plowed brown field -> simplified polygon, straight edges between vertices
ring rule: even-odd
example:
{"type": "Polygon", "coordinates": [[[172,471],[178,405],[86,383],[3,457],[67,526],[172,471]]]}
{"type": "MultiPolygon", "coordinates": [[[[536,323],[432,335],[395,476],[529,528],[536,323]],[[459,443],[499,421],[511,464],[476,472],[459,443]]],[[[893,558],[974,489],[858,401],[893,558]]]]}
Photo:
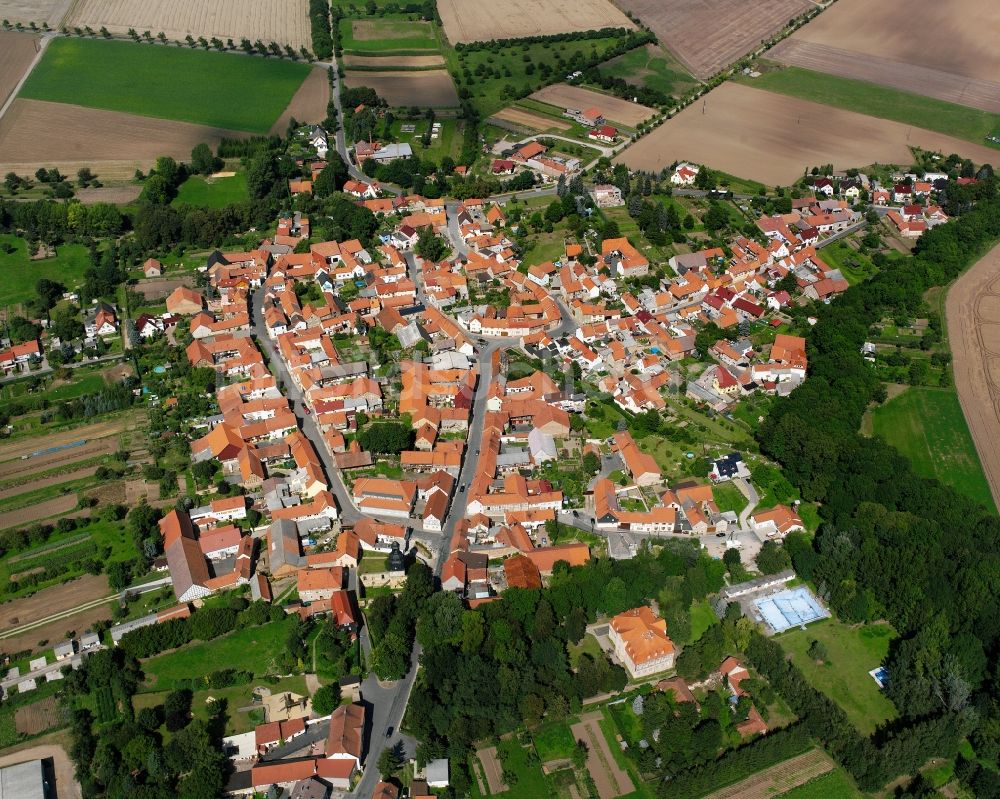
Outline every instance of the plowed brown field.
{"type": "Polygon", "coordinates": [[[327,70],[316,66],[305,79],[282,114],[275,122],[270,131],[272,135],[285,136],[289,122],[293,118],[300,123],[320,123],[326,118],[330,92],[327,70]]]}
{"type": "Polygon", "coordinates": [[[929,131],[727,82],[726,82],[627,149],[615,159],[635,169],[658,171],[678,160],[687,160],[770,185],[786,185],[802,175],[803,170],[817,164],[832,163],[835,169],[859,167],[874,163],[909,164],[912,158],[909,146],[960,154],[978,163],[996,161],[996,150],[929,131]]]}
{"type": "Polygon", "coordinates": [[[57,167],[65,174],[75,175],[80,166],[92,167],[102,178],[128,178],[138,169],[148,169],[160,155],[170,155],[178,159],[188,159],[192,148],[203,141],[214,148],[222,137],[238,137],[246,134],[210,127],[64,104],[18,98],[0,121],[0,173],[32,174],[38,167],[57,167]]]}
{"type": "Polygon", "coordinates": [[[617,122],[630,127],[634,127],[655,113],[654,109],[609,95],[582,87],[565,84],[553,84],[532,93],[531,98],[553,105],[561,109],[572,108],[583,110],[593,107],[597,107],[610,122],[617,122]]]}
{"type": "Polygon", "coordinates": [[[345,85],[352,88],[363,86],[373,88],[390,106],[449,107],[459,106],[459,99],[450,75],[446,70],[426,70],[424,71],[399,71],[393,72],[347,71],[344,80],[345,85]]]}
{"type": "Polygon", "coordinates": [[[38,37],[29,33],[6,32],[0,32],[0,107],[4,103],[30,65],[36,54],[38,45],[38,37]]]}

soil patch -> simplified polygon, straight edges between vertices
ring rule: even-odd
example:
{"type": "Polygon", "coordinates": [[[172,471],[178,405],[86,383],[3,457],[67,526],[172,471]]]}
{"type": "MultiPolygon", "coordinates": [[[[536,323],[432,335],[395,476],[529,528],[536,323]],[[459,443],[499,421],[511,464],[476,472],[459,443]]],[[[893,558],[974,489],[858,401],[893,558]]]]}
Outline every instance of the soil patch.
{"type": "Polygon", "coordinates": [[[38,50],[38,37],[30,33],[7,32],[0,32],[0,106],[4,103],[31,64],[38,50]]]}
{"type": "Polygon", "coordinates": [[[68,514],[76,508],[78,503],[77,494],[74,492],[69,494],[14,510],[0,513],[0,530],[15,527],[20,527],[47,518],[68,514]]]}
{"type": "MultiPolygon", "coordinates": [[[[88,574],[62,584],[46,588],[33,595],[19,598],[0,604],[0,633],[13,630],[21,625],[67,611],[111,595],[106,575],[92,575],[88,574]]],[[[26,634],[30,642],[16,643],[21,635],[3,639],[2,647],[4,652],[13,652],[30,647],[38,640],[46,638],[53,640],[61,638],[67,629],[85,630],[92,622],[84,623],[84,614],[53,622],[58,631],[54,636],[46,634],[49,626],[35,628],[26,634]]],[[[103,605],[96,618],[108,618],[111,612],[103,605]]]]}
{"type": "Polygon", "coordinates": [[[495,745],[477,751],[477,757],[482,765],[485,776],[487,781],[489,793],[493,795],[509,790],[509,786],[504,781],[502,775],[502,768],[495,745]]]}
{"type": "Polygon", "coordinates": [[[492,118],[508,122],[536,131],[542,131],[550,129],[568,130],[572,127],[569,123],[514,107],[508,107],[495,114],[492,118]]]}
{"type": "Polygon", "coordinates": [[[180,160],[189,159],[192,148],[203,141],[214,149],[223,137],[242,137],[248,134],[205,126],[58,103],[17,98],[0,122],[0,173],[32,174],[38,167],[58,167],[64,174],[75,175],[80,167],[86,166],[105,179],[130,179],[136,169],[148,169],[160,155],[170,155],[180,160]],[[71,137],[64,134],[67,130],[75,132],[71,137]]]}
{"type": "Polygon", "coordinates": [[[15,727],[18,733],[24,735],[36,735],[56,726],[59,724],[59,716],[57,700],[55,697],[49,697],[38,702],[19,708],[15,714],[15,727]]]}
{"type": "Polygon", "coordinates": [[[390,106],[401,107],[405,106],[432,107],[455,107],[460,103],[450,75],[446,70],[426,70],[424,71],[376,72],[364,71],[346,72],[344,83],[351,88],[366,86],[375,90],[390,106]]]}
{"type": "Polygon", "coordinates": [[[835,765],[831,759],[820,750],[813,750],[757,773],[742,781],[708,795],[704,799],[763,799],[787,792],[816,778],[834,769],[835,765]]]}
{"type": "Polygon", "coordinates": [[[142,187],[138,185],[127,185],[125,186],[104,186],[97,188],[76,189],[76,198],[83,204],[109,203],[116,204],[127,204],[133,202],[139,197],[142,187]]]}
{"type": "Polygon", "coordinates": [[[139,280],[134,287],[136,291],[141,292],[147,300],[156,300],[166,298],[177,288],[181,286],[194,287],[196,278],[192,275],[186,275],[181,277],[164,279],[157,278],[139,280]]]}
{"type": "Polygon", "coordinates": [[[60,474],[40,479],[36,479],[0,490],[0,500],[15,496],[47,487],[94,476],[98,467],[94,466],[60,474]]]}
{"type": "Polygon", "coordinates": [[[409,68],[414,69],[420,69],[446,66],[443,56],[437,55],[399,56],[395,55],[381,56],[369,56],[353,54],[345,54],[342,59],[345,67],[367,68],[374,71],[378,71],[409,68]]]}
{"type": "Polygon", "coordinates": [[[658,171],[678,160],[687,160],[770,185],[786,185],[801,176],[804,169],[817,164],[832,163],[835,169],[859,167],[874,163],[909,164],[912,159],[910,147],[960,154],[979,163],[995,161],[997,151],[934,132],[768,92],[728,81],[631,146],[616,159],[635,169],[658,171]]]}
{"type": "Polygon", "coordinates": [[[617,0],[618,5],[632,13],[654,32],[659,40],[699,79],[706,79],[759,46],[761,42],[784,28],[792,18],[814,7],[809,0],[757,0],[751,3],[740,0],[617,0]]]}
{"type": "Polygon", "coordinates": [[[580,716],[580,722],[571,726],[574,739],[583,741],[588,748],[587,767],[594,781],[601,799],[610,799],[634,792],[635,788],[629,776],[616,762],[598,722],[603,718],[601,712],[592,712],[580,716]]]}
{"type": "Polygon", "coordinates": [[[550,35],[578,31],[599,30],[603,28],[621,28],[632,29],[636,27],[627,16],[607,0],[499,0],[485,4],[478,0],[439,0],[438,9],[446,35],[451,43],[482,41],[509,38],[513,39],[539,35],[550,35]]]}
{"type": "MultiPolygon", "coordinates": [[[[130,416],[121,416],[111,420],[54,432],[47,435],[20,439],[9,443],[0,444],[0,463],[47,448],[67,445],[82,440],[92,441],[123,432],[129,426],[130,416]]],[[[22,467],[31,468],[39,463],[46,455],[29,459],[29,463],[22,463],[22,467]]],[[[62,453],[63,460],[71,459],[76,452],[66,451],[62,453]]],[[[0,479],[4,476],[0,471],[0,479]]],[[[82,446],[78,449],[86,449],[82,446]]]]}
{"type": "Polygon", "coordinates": [[[1000,245],[998,245],[960,277],[949,290],[946,303],[946,313],[949,342],[952,351],[955,385],[961,405],[995,502],[1000,506],[1000,310],[1000,245]]]}
{"type": "Polygon", "coordinates": [[[19,458],[0,464],[0,480],[7,480],[65,465],[111,453],[117,450],[119,443],[116,437],[103,438],[69,450],[64,450],[24,460],[19,458]]]}
{"type": "Polygon", "coordinates": [[[286,109],[275,122],[270,131],[272,135],[285,136],[290,120],[294,118],[299,123],[321,123],[326,117],[328,104],[330,97],[330,88],[326,68],[314,67],[296,92],[286,109]]]}
{"type": "Polygon", "coordinates": [[[531,98],[550,104],[562,109],[573,108],[581,111],[593,107],[598,108],[609,121],[621,123],[629,127],[635,127],[644,120],[654,115],[655,111],[645,106],[581,87],[564,84],[555,84],[543,88],[531,95],[531,98]]]}

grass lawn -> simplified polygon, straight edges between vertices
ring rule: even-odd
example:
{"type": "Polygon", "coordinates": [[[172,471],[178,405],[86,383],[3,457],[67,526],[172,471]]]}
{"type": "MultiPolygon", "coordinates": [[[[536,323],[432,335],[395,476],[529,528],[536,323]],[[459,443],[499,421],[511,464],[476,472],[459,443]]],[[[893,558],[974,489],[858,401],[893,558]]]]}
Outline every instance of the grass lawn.
{"type": "Polygon", "coordinates": [[[366,552],[363,557],[358,567],[359,574],[363,574],[383,572],[387,570],[388,556],[371,553],[366,552]]]}
{"type": "Polygon", "coordinates": [[[550,262],[561,259],[565,252],[566,230],[555,230],[551,233],[541,233],[532,235],[528,240],[530,243],[523,254],[522,262],[529,266],[550,262]]]}
{"type": "MultiPolygon", "coordinates": [[[[550,795],[550,787],[541,770],[540,765],[532,765],[528,762],[527,751],[514,739],[501,741],[498,751],[503,767],[517,775],[516,784],[510,785],[510,790],[501,795],[506,799],[534,799],[550,795]]],[[[473,781],[473,796],[479,796],[478,788],[473,781]]]]}
{"type": "Polygon", "coordinates": [[[692,603],[690,610],[691,632],[691,640],[696,642],[707,629],[719,621],[710,603],[706,600],[699,600],[692,603]]]}
{"type": "Polygon", "coordinates": [[[91,265],[87,248],[78,244],[64,244],[56,247],[56,257],[33,261],[28,257],[26,240],[13,235],[0,235],[0,274],[4,275],[0,286],[0,307],[26,301],[35,296],[35,285],[40,278],[47,278],[61,282],[69,288],[76,288],[82,281],[84,272],[91,265]],[[14,247],[12,253],[5,252],[4,244],[14,247]]]}
{"type": "Polygon", "coordinates": [[[780,795],[781,799],[859,799],[864,795],[856,789],[848,776],[840,767],[807,783],[780,795]]]}
{"type": "Polygon", "coordinates": [[[723,483],[713,487],[713,495],[716,503],[721,512],[732,511],[738,514],[746,507],[747,503],[746,499],[736,486],[731,483],[723,483]]]}
{"type": "Polygon", "coordinates": [[[751,79],[741,79],[748,85],[872,116],[928,129],[980,144],[990,144],[984,138],[1000,129],[1000,115],[861,81],[839,77],[796,67],[789,67],[751,79]]]}
{"type": "Polygon", "coordinates": [[[341,19],[340,28],[344,52],[356,53],[379,53],[416,50],[436,50],[438,47],[431,24],[425,21],[383,17],[362,19],[341,19]]]}
{"type": "Polygon", "coordinates": [[[285,108],[311,69],[309,65],[278,59],[268,59],[128,42],[61,38],[52,41],[42,60],[31,74],[20,95],[32,99],[60,102],[257,133],[266,133],[285,108]]]}
{"type": "Polygon", "coordinates": [[[882,663],[888,653],[891,640],[897,635],[890,625],[869,625],[861,627],[852,627],[832,618],[811,625],[805,630],[798,629],[781,634],[776,639],[803,672],[807,680],[839,705],[862,734],[870,735],[879,724],[896,716],[895,708],[868,673],[882,663]],[[807,650],[814,639],[825,644],[829,659],[826,663],[820,664],[808,657],[807,650]]]}
{"type": "Polygon", "coordinates": [[[563,721],[556,721],[543,724],[533,733],[532,737],[536,752],[542,762],[571,757],[575,746],[575,741],[567,723],[563,721]]]}
{"type": "Polygon", "coordinates": [[[938,479],[992,510],[995,506],[972,439],[954,389],[910,387],[872,412],[873,433],[895,447],[908,458],[916,474],[938,479]]]}
{"type": "Polygon", "coordinates": [[[580,656],[585,653],[588,654],[596,660],[603,656],[600,645],[595,637],[587,633],[582,640],[577,644],[570,644],[568,648],[570,663],[574,669],[578,667],[580,656]]]}
{"type": "Polygon", "coordinates": [[[669,94],[681,94],[696,82],[666,51],[654,45],[648,45],[628,52],[602,65],[602,71],[621,78],[634,85],[645,86],[669,94]]]}
{"type": "Polygon", "coordinates": [[[289,625],[287,620],[267,624],[238,631],[214,640],[187,645],[173,652],[153,657],[142,665],[147,678],[146,690],[170,690],[177,680],[197,678],[238,663],[241,669],[248,670],[259,676],[273,671],[274,655],[283,649],[285,636],[289,625]]]}
{"type": "Polygon", "coordinates": [[[395,120],[390,129],[393,140],[410,144],[415,154],[419,157],[429,159],[439,163],[444,156],[449,156],[455,159],[461,155],[462,136],[458,135],[460,130],[458,120],[447,118],[435,119],[441,125],[437,139],[432,139],[427,147],[423,146],[422,139],[430,124],[429,120],[424,118],[416,120],[395,120]],[[416,126],[413,133],[404,133],[400,130],[404,124],[416,126]]]}
{"type": "Polygon", "coordinates": [[[219,208],[235,203],[243,202],[248,200],[246,177],[244,173],[238,172],[235,176],[211,179],[200,176],[191,176],[179,187],[177,196],[171,204],[178,206],[185,204],[193,206],[219,208]]]}

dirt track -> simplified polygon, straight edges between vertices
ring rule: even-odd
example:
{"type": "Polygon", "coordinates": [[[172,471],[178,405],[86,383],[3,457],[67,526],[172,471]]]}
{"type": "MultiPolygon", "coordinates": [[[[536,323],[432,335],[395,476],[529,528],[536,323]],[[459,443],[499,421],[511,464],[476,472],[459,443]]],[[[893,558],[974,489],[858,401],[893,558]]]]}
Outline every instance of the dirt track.
{"type": "Polygon", "coordinates": [[[383,72],[359,71],[347,71],[344,80],[345,85],[352,88],[363,86],[372,88],[391,106],[454,107],[459,105],[459,99],[450,75],[447,70],[436,70],[383,72]]]}
{"type": "Polygon", "coordinates": [[[634,169],[657,171],[678,160],[687,160],[770,185],[788,185],[812,165],[831,163],[836,170],[878,164],[909,164],[912,159],[909,147],[916,146],[949,154],[955,152],[978,163],[997,161],[997,151],[945,135],[773,93],[729,81],[716,88],[616,157],[634,169]]]}
{"type": "Polygon", "coordinates": [[[876,83],[888,87],[1000,114],[1000,83],[992,80],[972,79],[952,73],[915,64],[909,64],[873,55],[864,55],[834,46],[788,38],[768,52],[768,57],[783,63],[847,78],[876,83]]]}
{"type": "Polygon", "coordinates": [[[38,37],[28,33],[6,32],[0,32],[0,107],[4,103],[34,59],[38,46],[38,37]]]}
{"type": "Polygon", "coordinates": [[[275,122],[270,131],[272,135],[285,136],[290,120],[293,118],[300,123],[320,123],[326,118],[330,92],[329,80],[326,69],[319,67],[314,67],[299,88],[284,111],[275,122]]]}
{"type": "Polygon", "coordinates": [[[222,137],[240,137],[246,134],[211,127],[57,103],[18,98],[0,121],[0,173],[32,174],[40,166],[57,167],[66,174],[75,175],[80,166],[87,166],[106,179],[131,177],[136,168],[148,169],[160,155],[170,155],[178,159],[188,159],[192,148],[203,141],[214,148],[222,137]]]}
{"type": "Polygon", "coordinates": [[[478,0],[439,0],[438,9],[446,35],[451,43],[481,41],[592,30],[610,27],[636,28],[635,24],[608,0],[496,0],[486,4],[478,0]]]}
{"type": "Polygon", "coordinates": [[[810,9],[813,5],[807,0],[698,0],[616,0],[618,5],[631,12],[654,32],[662,43],[699,79],[706,79],[755,48],[764,40],[780,30],[794,17],[810,9]]]}
{"type": "Polygon", "coordinates": [[[802,755],[787,760],[726,788],[708,795],[703,799],[763,799],[787,792],[816,778],[832,770],[836,766],[827,755],[820,750],[813,750],[802,755]]]}
{"type": "Polygon", "coordinates": [[[550,104],[562,109],[571,108],[582,110],[592,107],[598,108],[609,121],[620,123],[630,127],[634,127],[655,113],[654,109],[582,87],[565,84],[555,84],[543,88],[530,95],[532,99],[550,104]]]}
{"type": "Polygon", "coordinates": [[[961,405],[995,501],[1000,507],[1000,245],[998,245],[960,277],[949,290],[946,303],[946,312],[949,341],[953,356],[954,378],[961,405]]]}
{"type": "Polygon", "coordinates": [[[76,782],[74,768],[63,746],[49,743],[45,744],[40,744],[36,742],[13,753],[0,757],[0,768],[32,760],[52,758],[55,772],[55,788],[54,799],[80,799],[81,795],[80,785],[76,782]]]}

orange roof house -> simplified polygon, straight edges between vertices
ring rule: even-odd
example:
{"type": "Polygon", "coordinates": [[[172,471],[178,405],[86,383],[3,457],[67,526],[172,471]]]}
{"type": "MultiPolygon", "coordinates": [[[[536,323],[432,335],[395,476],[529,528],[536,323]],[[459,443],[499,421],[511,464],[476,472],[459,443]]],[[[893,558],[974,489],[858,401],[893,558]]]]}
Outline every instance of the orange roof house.
{"type": "Polygon", "coordinates": [[[619,614],[612,619],[609,628],[609,637],[614,645],[616,656],[634,678],[642,677],[672,668],[675,660],[675,647],[666,633],[666,622],[656,616],[648,606],[641,606],[619,614]]]}
{"type": "Polygon", "coordinates": [[[516,555],[505,560],[503,566],[508,588],[536,589],[542,587],[541,575],[538,568],[531,559],[523,555],[516,555]]]}
{"type": "Polygon", "coordinates": [[[166,307],[168,312],[175,315],[192,315],[198,313],[203,309],[205,301],[202,295],[198,292],[185,286],[179,286],[166,298],[166,307]]]}

